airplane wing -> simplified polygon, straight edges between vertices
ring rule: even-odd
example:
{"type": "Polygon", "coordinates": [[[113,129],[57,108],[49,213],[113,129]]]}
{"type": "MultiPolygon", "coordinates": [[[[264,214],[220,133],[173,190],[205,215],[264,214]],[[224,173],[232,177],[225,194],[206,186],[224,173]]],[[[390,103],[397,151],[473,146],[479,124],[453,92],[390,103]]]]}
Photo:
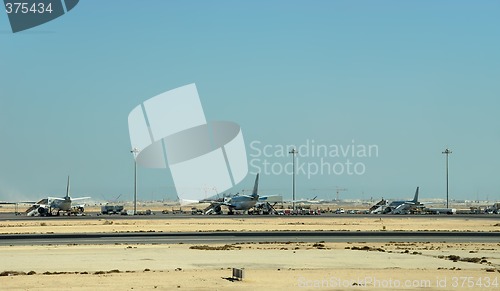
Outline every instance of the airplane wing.
{"type": "Polygon", "coordinates": [[[308,204],[318,204],[321,202],[317,200],[293,200],[289,202],[295,203],[308,204]]]}
{"type": "Polygon", "coordinates": [[[441,202],[441,201],[439,202],[423,201],[421,202],[420,203],[420,204],[433,205],[446,205],[446,201],[441,202]]]}
{"type": "MultiPolygon", "coordinates": [[[[90,197],[79,197],[77,198],[71,198],[71,201],[76,201],[88,199],[92,198],[90,197]]],[[[62,200],[64,200],[63,198],[62,200]]]]}
{"type": "Polygon", "coordinates": [[[8,205],[11,204],[35,204],[38,202],[30,201],[25,201],[13,202],[9,202],[1,201],[0,204],[8,205]]]}
{"type": "Polygon", "coordinates": [[[57,200],[64,201],[65,199],[64,198],[54,197],[48,197],[49,200],[54,201],[52,200],[57,200]]]}
{"type": "Polygon", "coordinates": [[[234,204],[233,204],[228,201],[215,201],[210,204],[213,206],[223,206],[234,207],[234,204]]]}
{"type": "Polygon", "coordinates": [[[281,195],[270,195],[266,196],[259,196],[259,197],[258,201],[261,202],[280,203],[284,202],[283,201],[283,196],[281,195]]]}

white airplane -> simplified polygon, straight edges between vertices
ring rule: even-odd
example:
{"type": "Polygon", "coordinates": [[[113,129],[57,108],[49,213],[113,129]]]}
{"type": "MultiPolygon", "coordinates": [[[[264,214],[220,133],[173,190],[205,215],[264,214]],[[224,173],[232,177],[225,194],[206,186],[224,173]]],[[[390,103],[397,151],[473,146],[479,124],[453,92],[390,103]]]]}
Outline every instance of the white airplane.
{"type": "Polygon", "coordinates": [[[221,214],[221,206],[225,206],[229,208],[229,214],[234,214],[235,210],[243,211],[247,211],[252,208],[256,206],[259,201],[258,189],[259,177],[259,173],[256,176],[254,187],[251,195],[243,195],[237,194],[229,198],[225,198],[217,200],[212,202],[209,208],[205,213],[207,214],[214,213],[221,214]]]}
{"type": "Polygon", "coordinates": [[[79,201],[92,198],[88,197],[70,198],[70,178],[68,175],[66,196],[62,198],[50,197],[42,199],[36,203],[26,210],[27,216],[43,216],[60,215],[60,210],[68,213],[72,211],[80,212],[80,213],[84,212],[85,203],[77,204],[73,204],[73,202],[79,201]]]}
{"type": "Polygon", "coordinates": [[[388,206],[386,206],[383,212],[385,214],[407,214],[412,208],[421,207],[422,207],[422,205],[418,200],[419,191],[419,187],[417,187],[416,190],[413,200],[403,201],[395,201],[391,202],[388,206]]]}
{"type": "Polygon", "coordinates": [[[298,200],[294,200],[290,201],[293,203],[304,204],[319,204],[319,203],[324,201],[322,200],[316,200],[317,196],[313,197],[315,198],[309,199],[305,199],[303,198],[298,200]]]}

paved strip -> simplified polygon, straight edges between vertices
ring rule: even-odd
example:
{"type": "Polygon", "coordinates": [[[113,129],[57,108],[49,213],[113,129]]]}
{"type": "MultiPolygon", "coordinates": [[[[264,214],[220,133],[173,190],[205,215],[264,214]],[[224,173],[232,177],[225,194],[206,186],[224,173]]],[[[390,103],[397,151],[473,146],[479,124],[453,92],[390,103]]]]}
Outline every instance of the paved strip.
{"type": "Polygon", "coordinates": [[[370,218],[401,218],[424,219],[434,218],[445,219],[498,219],[500,222],[500,215],[490,214],[470,214],[440,215],[387,215],[365,214],[338,214],[328,213],[320,215],[249,215],[245,214],[235,215],[202,215],[180,214],[166,214],[158,213],[154,215],[101,215],[97,213],[88,213],[84,216],[69,216],[65,215],[45,217],[29,217],[25,215],[16,215],[12,213],[0,213],[0,221],[33,221],[70,220],[93,220],[102,219],[125,220],[133,219],[134,220],[153,220],[198,219],[264,219],[268,218],[301,219],[321,218],[326,219],[337,219],[370,218]]]}
{"type": "Polygon", "coordinates": [[[323,232],[311,231],[299,231],[295,232],[184,232],[172,233],[150,232],[128,233],[95,233],[87,234],[83,233],[71,234],[26,234],[0,235],[0,245],[54,245],[77,244],[135,244],[139,243],[154,244],[173,244],[184,243],[189,244],[212,243],[232,243],[271,242],[316,242],[320,241],[331,242],[445,242],[491,242],[495,243],[500,241],[500,232],[430,232],[426,231],[412,232],[345,232],[327,231],[323,232]]]}

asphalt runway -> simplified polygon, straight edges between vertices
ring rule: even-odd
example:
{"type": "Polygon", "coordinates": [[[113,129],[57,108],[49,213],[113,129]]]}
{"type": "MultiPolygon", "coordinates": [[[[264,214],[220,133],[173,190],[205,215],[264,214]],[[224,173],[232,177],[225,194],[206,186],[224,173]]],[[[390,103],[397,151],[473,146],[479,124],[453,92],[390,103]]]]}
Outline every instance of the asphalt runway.
{"type": "Polygon", "coordinates": [[[347,232],[330,231],[326,232],[304,231],[296,232],[190,232],[168,233],[149,232],[129,233],[57,234],[24,234],[0,235],[0,246],[45,245],[117,244],[207,244],[218,243],[222,244],[237,243],[278,242],[402,242],[423,242],[498,243],[500,239],[500,232],[439,232],[435,231],[401,232],[347,232]]]}
{"type": "Polygon", "coordinates": [[[438,215],[390,215],[368,214],[339,214],[329,213],[318,215],[249,215],[245,214],[229,215],[225,214],[221,215],[202,215],[180,214],[168,214],[156,213],[153,215],[137,215],[133,216],[127,215],[102,215],[98,213],[87,213],[83,216],[70,216],[66,215],[45,217],[29,217],[24,214],[22,215],[16,215],[13,213],[0,213],[0,221],[18,221],[41,220],[47,220],[70,219],[74,220],[111,219],[117,220],[138,219],[150,220],[159,219],[183,219],[198,218],[202,219],[225,218],[229,219],[234,218],[256,219],[277,217],[282,218],[305,218],[327,218],[331,219],[356,218],[388,218],[392,217],[397,218],[435,218],[456,219],[460,218],[475,219],[498,219],[500,222],[500,215],[496,214],[462,214],[448,215],[444,214],[438,215]]]}

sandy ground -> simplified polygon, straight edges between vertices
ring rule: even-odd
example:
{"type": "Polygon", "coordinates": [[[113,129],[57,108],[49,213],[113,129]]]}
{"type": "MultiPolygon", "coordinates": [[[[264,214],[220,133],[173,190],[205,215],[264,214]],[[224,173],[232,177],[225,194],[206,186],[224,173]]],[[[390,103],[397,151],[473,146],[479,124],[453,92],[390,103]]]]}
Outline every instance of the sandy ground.
{"type": "Polygon", "coordinates": [[[26,272],[35,271],[35,275],[0,276],[0,290],[101,290],[105,289],[120,290],[171,290],[175,289],[194,290],[257,290],[261,288],[268,290],[345,290],[349,289],[376,290],[499,290],[500,244],[479,244],[467,243],[457,244],[435,243],[267,243],[257,244],[211,245],[207,247],[202,245],[118,245],[82,246],[78,245],[60,246],[17,246],[0,248],[0,269],[26,272]],[[232,267],[245,268],[245,279],[241,282],[230,280],[232,267]],[[464,262],[465,258],[484,258],[482,262],[464,262]],[[451,255],[461,256],[457,262],[446,258],[451,255]],[[216,247],[222,247],[222,250],[208,249],[216,247]],[[474,284],[473,289],[467,284],[474,284]]]}
{"type": "MultiPolygon", "coordinates": [[[[0,290],[233,290],[439,290],[500,290],[500,243],[312,243],[293,243],[255,243],[226,245],[212,244],[207,246],[182,244],[166,245],[137,244],[94,245],[8,246],[0,246],[0,290]],[[230,280],[232,267],[245,268],[245,278],[242,282],[230,280]],[[33,275],[15,275],[17,271],[27,273],[32,271],[33,275]]],[[[89,220],[71,219],[16,221],[0,221],[0,233],[45,233],[151,231],[210,231],[223,230],[242,231],[345,230],[349,231],[364,230],[443,230],[466,231],[500,231],[499,219],[478,219],[427,217],[423,218],[393,217],[354,218],[278,217],[252,219],[243,217],[225,218],[201,218],[191,217],[183,219],[121,220],[108,217],[103,219],[89,220]]]]}
{"type": "Polygon", "coordinates": [[[384,230],[389,231],[417,231],[421,230],[440,231],[500,231],[500,219],[493,217],[489,219],[482,219],[426,217],[416,219],[407,217],[383,217],[377,216],[366,218],[341,218],[331,217],[327,218],[315,217],[287,217],[251,218],[240,217],[230,218],[205,218],[161,219],[141,220],[127,219],[113,219],[113,215],[105,218],[89,220],[66,219],[50,220],[45,219],[25,221],[0,221],[0,234],[19,233],[62,233],[117,232],[150,231],[160,232],[201,231],[307,231],[376,231],[384,230]]]}

